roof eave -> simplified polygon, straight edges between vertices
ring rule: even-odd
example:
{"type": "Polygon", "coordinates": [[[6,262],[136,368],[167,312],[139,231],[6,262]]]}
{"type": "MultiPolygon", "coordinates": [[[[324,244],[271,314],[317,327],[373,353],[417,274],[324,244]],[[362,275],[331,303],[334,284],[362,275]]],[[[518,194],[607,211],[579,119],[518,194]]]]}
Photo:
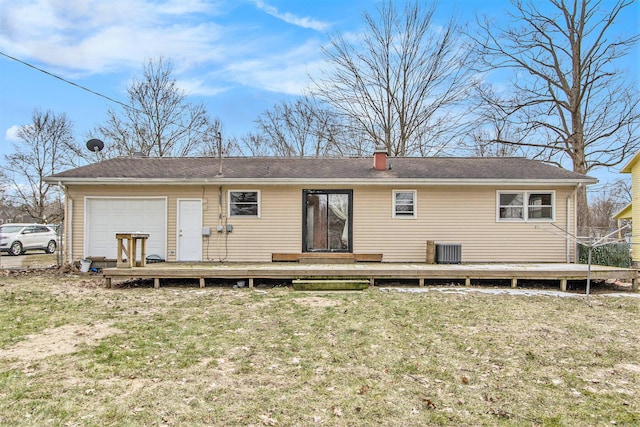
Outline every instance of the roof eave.
{"type": "Polygon", "coordinates": [[[613,219],[619,220],[622,219],[632,219],[633,210],[632,203],[630,203],[624,207],[617,212],[613,214],[613,219]]]}
{"type": "Polygon", "coordinates": [[[633,156],[629,162],[624,165],[620,171],[620,173],[631,173],[634,165],[640,158],[640,151],[633,156]]]}
{"type": "Polygon", "coordinates": [[[599,182],[594,178],[566,179],[484,179],[418,178],[360,179],[342,178],[229,178],[221,177],[198,179],[178,179],[154,178],[150,179],[108,178],[64,178],[48,177],[44,180],[50,184],[65,185],[175,185],[291,185],[364,185],[372,186],[387,185],[436,185],[440,186],[453,185],[481,186],[494,185],[509,185],[520,186],[543,185],[567,185],[571,186],[579,184],[590,185],[599,182]]]}

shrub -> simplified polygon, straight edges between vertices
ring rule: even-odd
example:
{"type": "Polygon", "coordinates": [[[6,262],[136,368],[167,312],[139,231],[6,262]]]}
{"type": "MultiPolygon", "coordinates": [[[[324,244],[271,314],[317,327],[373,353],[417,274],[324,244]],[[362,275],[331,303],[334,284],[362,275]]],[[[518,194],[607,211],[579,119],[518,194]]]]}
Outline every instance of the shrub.
{"type": "MultiPolygon", "coordinates": [[[[631,267],[631,258],[630,245],[625,243],[613,243],[593,248],[592,253],[592,264],[629,268],[631,267]]],[[[578,256],[579,254],[579,263],[584,264],[588,264],[588,247],[579,244],[578,256]]]]}

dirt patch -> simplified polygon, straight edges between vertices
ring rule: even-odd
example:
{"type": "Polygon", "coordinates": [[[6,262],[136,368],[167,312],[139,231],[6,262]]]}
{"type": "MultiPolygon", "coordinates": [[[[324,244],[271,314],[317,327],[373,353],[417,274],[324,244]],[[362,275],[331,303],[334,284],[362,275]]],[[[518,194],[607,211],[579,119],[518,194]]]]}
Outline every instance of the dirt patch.
{"type": "Polygon", "coordinates": [[[622,364],[616,365],[616,368],[620,368],[629,371],[633,373],[640,374],[640,365],[631,363],[626,363],[628,364],[622,364]]]}
{"type": "Polygon", "coordinates": [[[123,332],[118,329],[113,327],[111,323],[96,323],[89,325],[74,325],[72,324],[45,330],[40,334],[26,336],[25,340],[8,349],[0,350],[0,358],[9,359],[15,358],[26,361],[31,361],[43,359],[51,356],[69,354],[76,352],[81,346],[93,344],[106,337],[123,332]]]}
{"type": "Polygon", "coordinates": [[[338,306],[342,304],[342,301],[328,298],[318,297],[304,297],[302,298],[297,298],[293,300],[296,304],[313,307],[327,307],[338,306]]]}

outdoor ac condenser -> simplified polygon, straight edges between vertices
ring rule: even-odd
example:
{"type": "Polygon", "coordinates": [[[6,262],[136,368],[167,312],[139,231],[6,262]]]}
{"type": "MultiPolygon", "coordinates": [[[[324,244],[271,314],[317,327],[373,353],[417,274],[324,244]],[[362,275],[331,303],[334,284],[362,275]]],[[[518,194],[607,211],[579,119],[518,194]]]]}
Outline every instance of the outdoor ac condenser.
{"type": "Polygon", "coordinates": [[[436,262],[439,264],[460,264],[462,256],[461,244],[436,244],[436,262]]]}

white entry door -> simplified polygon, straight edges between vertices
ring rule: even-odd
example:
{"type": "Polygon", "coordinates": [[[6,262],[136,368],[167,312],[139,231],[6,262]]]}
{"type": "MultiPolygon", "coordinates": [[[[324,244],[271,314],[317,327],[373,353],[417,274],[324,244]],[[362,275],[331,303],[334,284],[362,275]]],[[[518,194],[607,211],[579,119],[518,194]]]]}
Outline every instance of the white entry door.
{"type": "Polygon", "coordinates": [[[177,261],[202,261],[202,201],[198,199],[184,199],[178,201],[178,222],[177,226],[178,232],[177,243],[177,261]]]}

